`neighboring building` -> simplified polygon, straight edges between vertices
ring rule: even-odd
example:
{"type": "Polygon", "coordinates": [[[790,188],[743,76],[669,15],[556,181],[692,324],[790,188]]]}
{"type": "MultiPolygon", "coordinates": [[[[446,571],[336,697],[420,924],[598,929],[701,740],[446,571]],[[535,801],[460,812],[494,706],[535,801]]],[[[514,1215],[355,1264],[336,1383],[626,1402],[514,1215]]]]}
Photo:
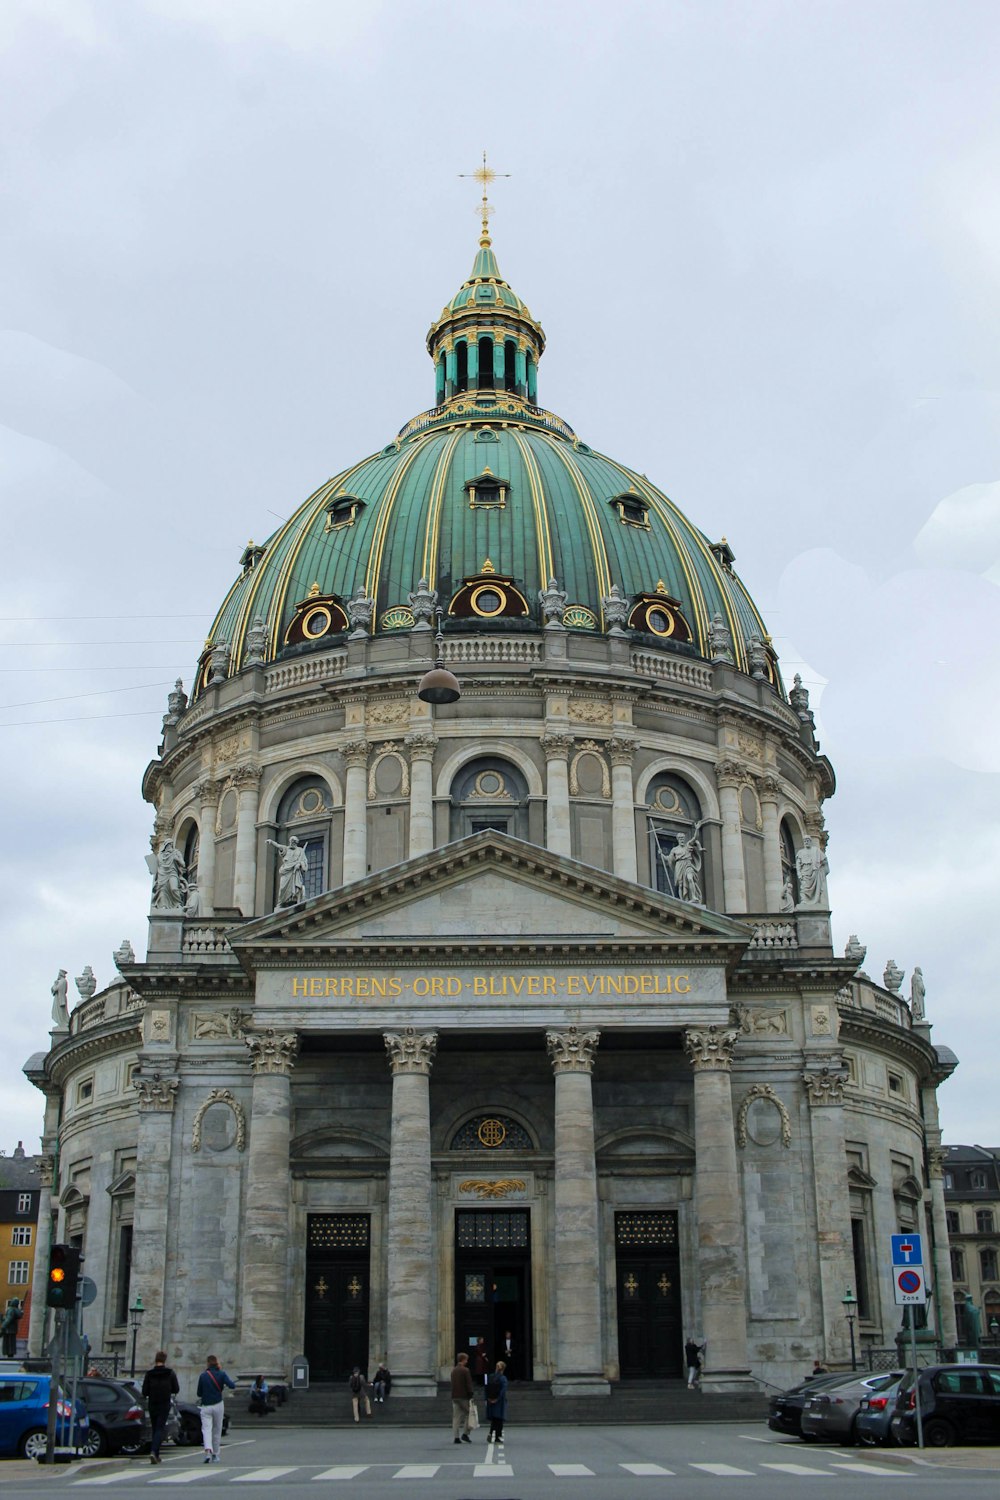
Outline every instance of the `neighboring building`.
{"type": "Polygon", "coordinates": [[[969,1294],[981,1315],[981,1331],[984,1342],[1000,1344],[1000,1236],[1000,1148],[956,1145],[945,1147],[945,1198],[955,1299],[960,1305],[969,1294]]]}
{"type": "MultiPolygon", "coordinates": [[[[396,1389],[430,1394],[461,1348],[513,1332],[516,1374],[552,1381],[556,1393],[607,1392],[611,1380],[681,1377],[685,1332],[708,1339],[707,1387],[786,1382],[814,1360],[848,1358],[844,1290],[856,1287],[861,1339],[887,1345],[900,1325],[887,1260],[890,1233],[918,1228],[946,1251],[936,1091],[957,1060],[930,1040],[919,976],[912,1011],[891,964],[881,986],[861,972],[862,946],[831,951],[823,805],[835,788],[800,681],[787,691],[767,629],[735,571],[730,544],[710,541],[645,476],[596,452],[536,400],[543,330],[500,274],[485,224],[473,271],[428,332],[437,400],[378,451],[327,480],[263,545],[247,545],[198,665],[190,702],[177,686],[142,790],[155,809],[153,903],[144,962],[125,943],[115,956],[122,977],[64,1016],[58,996],[51,1045],[25,1068],[46,1097],[45,1154],[58,1157],[58,1235],[83,1245],[99,1294],[89,1316],[107,1348],[126,1349],[129,1300],[143,1297],[140,1360],[162,1345],[187,1373],[215,1346],[242,1372],[282,1372],[304,1348],[315,1380],[335,1380],[387,1353],[396,1389]]],[[[945,1341],[955,1340],[948,1255],[936,1254],[945,1341]]]]}
{"type": "Polygon", "coordinates": [[[20,1140],[11,1156],[0,1155],[0,1316],[4,1315],[14,1301],[20,1302],[24,1310],[18,1330],[18,1342],[26,1347],[28,1338],[38,1229],[39,1209],[42,1193],[41,1156],[27,1156],[20,1140]]]}

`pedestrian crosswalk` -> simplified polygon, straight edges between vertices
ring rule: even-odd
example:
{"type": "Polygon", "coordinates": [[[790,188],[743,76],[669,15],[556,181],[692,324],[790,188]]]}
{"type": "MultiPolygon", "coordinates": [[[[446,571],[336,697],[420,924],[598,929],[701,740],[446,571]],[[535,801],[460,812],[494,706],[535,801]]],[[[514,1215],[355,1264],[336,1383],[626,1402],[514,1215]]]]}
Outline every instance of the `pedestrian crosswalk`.
{"type": "Polygon", "coordinates": [[[201,1482],[213,1484],[275,1484],[295,1475],[296,1483],[314,1481],[329,1483],[392,1479],[401,1481],[466,1478],[471,1474],[474,1479],[525,1479],[547,1473],[555,1480],[585,1480],[625,1474],[638,1478],[673,1478],[702,1474],[719,1479],[774,1476],[838,1478],[847,1473],[892,1480],[904,1477],[900,1470],[870,1462],[831,1459],[828,1465],[761,1460],[754,1468],[715,1462],[676,1463],[674,1469],[655,1462],[624,1462],[594,1467],[582,1462],[546,1463],[537,1458],[476,1462],[471,1455],[468,1461],[316,1465],[226,1466],[179,1466],[172,1472],[157,1470],[150,1474],[136,1466],[69,1480],[72,1487],[100,1488],[127,1480],[147,1486],[180,1485],[201,1482]]]}

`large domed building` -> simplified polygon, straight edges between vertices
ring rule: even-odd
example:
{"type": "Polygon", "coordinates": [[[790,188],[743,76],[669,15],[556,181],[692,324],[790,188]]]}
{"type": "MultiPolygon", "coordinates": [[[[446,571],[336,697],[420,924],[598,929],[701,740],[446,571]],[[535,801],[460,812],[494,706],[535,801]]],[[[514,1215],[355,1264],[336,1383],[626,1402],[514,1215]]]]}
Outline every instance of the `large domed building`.
{"type": "MultiPolygon", "coordinates": [[[[316,1383],[387,1356],[398,1390],[432,1394],[461,1350],[483,1337],[495,1358],[510,1337],[515,1377],[551,1382],[554,1394],[606,1394],[616,1380],[681,1377],[685,1335],[707,1341],[706,1387],[733,1389],[849,1357],[844,1291],[854,1288],[860,1340],[888,1346],[900,1326],[886,1250],[891,1232],[923,1229],[933,1247],[940,1336],[955,1341],[935,1090],[956,1059],[931,1043],[921,991],[907,1004],[894,968],[880,985],[865,975],[857,942],[843,959],[831,951],[823,804],[835,789],[800,682],[785,686],[766,626],[734,569],[733,548],[706,536],[646,476],[596,451],[538,401],[543,328],[501,275],[485,223],[474,268],[427,333],[436,401],[376,452],[324,482],[268,540],[246,545],[186,697],[178,685],[142,792],[155,809],[149,937],[144,961],[123,943],[115,982],[57,1018],[49,1049],[26,1066],[48,1101],[43,1149],[54,1163],[51,1234],[83,1247],[99,1292],[88,1321],[93,1345],[125,1350],[131,1301],[143,1299],[140,1358],[163,1346],[187,1373],[219,1346],[233,1370],[281,1376],[304,1351],[316,1383]]],[[[44,1337],[37,1298],[31,1337],[44,1337]]]]}

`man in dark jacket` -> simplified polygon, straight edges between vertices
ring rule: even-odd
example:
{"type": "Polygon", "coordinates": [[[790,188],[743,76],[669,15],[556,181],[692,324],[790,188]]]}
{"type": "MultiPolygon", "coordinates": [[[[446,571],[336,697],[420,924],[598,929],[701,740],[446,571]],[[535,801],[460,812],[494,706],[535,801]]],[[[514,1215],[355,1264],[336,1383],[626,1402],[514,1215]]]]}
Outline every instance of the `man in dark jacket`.
{"type": "Polygon", "coordinates": [[[147,1402],[152,1433],[150,1459],[151,1464],[161,1464],[160,1451],[169,1415],[172,1397],[179,1393],[179,1385],[175,1372],[167,1366],[167,1353],[161,1350],[155,1355],[154,1366],[145,1374],[141,1393],[147,1402]]]}
{"type": "Polygon", "coordinates": [[[472,1443],[469,1434],[470,1407],[474,1389],[472,1375],[468,1366],[468,1354],[463,1352],[456,1355],[456,1363],[451,1372],[451,1390],[453,1413],[453,1440],[456,1445],[462,1441],[472,1443]]]}

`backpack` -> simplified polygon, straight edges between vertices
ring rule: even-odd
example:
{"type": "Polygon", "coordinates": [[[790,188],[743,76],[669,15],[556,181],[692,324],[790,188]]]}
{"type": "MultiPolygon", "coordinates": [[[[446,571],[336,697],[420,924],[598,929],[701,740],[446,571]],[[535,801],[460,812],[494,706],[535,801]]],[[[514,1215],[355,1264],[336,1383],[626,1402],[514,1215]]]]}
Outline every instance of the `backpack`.
{"type": "Polygon", "coordinates": [[[502,1380],[499,1374],[494,1373],[488,1377],[485,1388],[487,1401],[496,1402],[501,1398],[502,1392],[502,1380]]]}
{"type": "Polygon", "coordinates": [[[363,1383],[361,1376],[355,1374],[350,1377],[350,1388],[353,1394],[357,1394],[361,1391],[363,1383]]]}

